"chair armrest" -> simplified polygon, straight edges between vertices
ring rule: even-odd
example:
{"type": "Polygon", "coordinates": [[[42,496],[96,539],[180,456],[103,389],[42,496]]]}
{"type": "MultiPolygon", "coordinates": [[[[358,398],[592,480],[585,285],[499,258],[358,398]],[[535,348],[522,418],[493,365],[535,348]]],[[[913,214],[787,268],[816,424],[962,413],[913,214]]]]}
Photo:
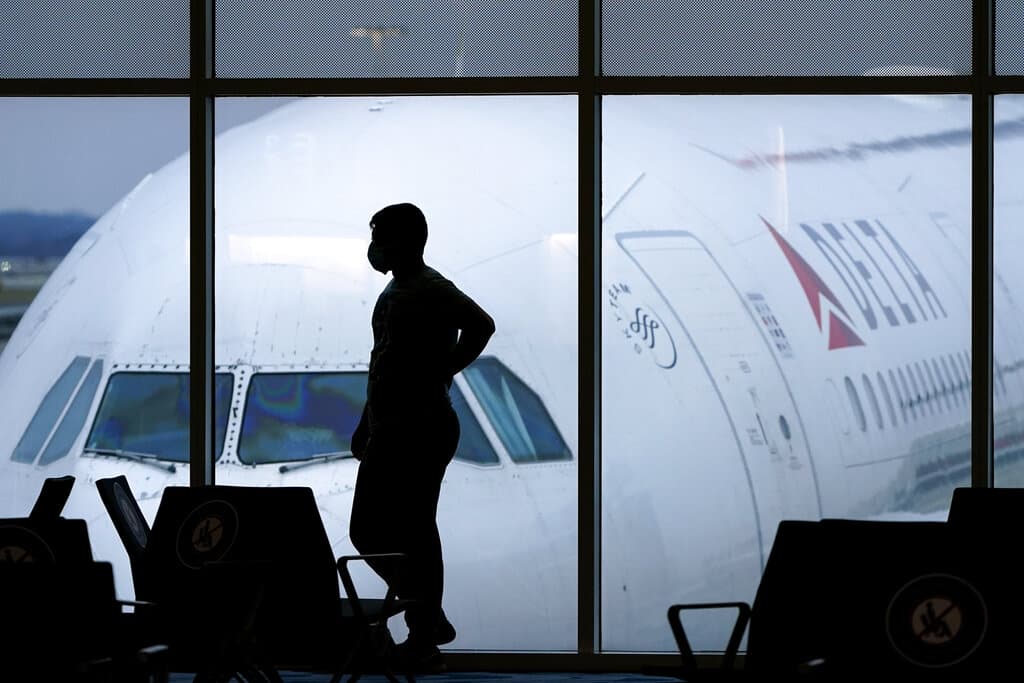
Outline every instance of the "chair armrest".
{"type": "Polygon", "coordinates": [[[152,683],[166,683],[169,679],[169,669],[170,657],[169,646],[162,644],[157,644],[139,649],[136,653],[136,662],[141,669],[141,673],[145,675],[145,680],[152,683]]]}
{"type": "Polygon", "coordinates": [[[750,620],[751,608],[746,602],[717,602],[715,603],[698,603],[676,604],[669,607],[667,616],[682,659],[682,667],[685,672],[692,672],[697,670],[697,662],[681,621],[680,613],[684,611],[692,611],[718,609],[737,609],[737,616],[722,661],[721,669],[730,670],[734,667],[735,659],[742,637],[750,620]]]}
{"type": "MultiPolygon", "coordinates": [[[[381,560],[399,562],[404,562],[407,558],[406,553],[382,553],[378,554],[347,555],[339,557],[337,561],[337,567],[347,598],[350,601],[355,618],[366,624],[366,615],[361,603],[348,567],[349,563],[353,561],[360,561],[381,560]]],[[[390,605],[398,599],[392,586],[388,586],[384,602],[383,614],[388,614],[390,605]]]]}

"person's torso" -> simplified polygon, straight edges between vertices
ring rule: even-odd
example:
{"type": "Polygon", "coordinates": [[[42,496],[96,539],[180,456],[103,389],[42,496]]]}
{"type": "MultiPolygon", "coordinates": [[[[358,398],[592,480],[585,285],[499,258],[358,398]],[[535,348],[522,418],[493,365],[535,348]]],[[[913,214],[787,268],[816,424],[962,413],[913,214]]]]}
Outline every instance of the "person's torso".
{"type": "Polygon", "coordinates": [[[372,324],[375,342],[370,357],[367,397],[371,412],[376,421],[447,408],[450,404],[448,395],[449,365],[459,332],[440,310],[442,288],[451,284],[433,269],[427,267],[415,278],[400,282],[393,279],[379,296],[372,315],[372,324]]]}

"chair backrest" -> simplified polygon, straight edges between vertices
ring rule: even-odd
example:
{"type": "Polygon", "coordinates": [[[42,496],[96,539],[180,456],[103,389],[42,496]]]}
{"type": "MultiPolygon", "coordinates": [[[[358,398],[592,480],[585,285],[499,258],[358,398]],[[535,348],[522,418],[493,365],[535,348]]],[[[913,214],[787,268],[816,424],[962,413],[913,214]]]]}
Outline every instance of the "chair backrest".
{"type": "Polygon", "coordinates": [[[80,519],[67,519],[59,518],[16,518],[0,519],[0,563],[37,563],[49,565],[79,565],[92,562],[93,560],[86,522],[80,519]]]}
{"type": "Polygon", "coordinates": [[[817,627],[827,638],[823,654],[828,670],[854,680],[890,673],[900,680],[923,678],[931,680],[982,680],[1013,652],[1004,639],[1023,601],[1004,592],[1006,585],[989,567],[989,559],[971,551],[970,537],[945,522],[884,522],[828,520],[821,522],[821,546],[826,562],[819,568],[829,580],[818,585],[825,590],[816,597],[825,607],[817,627]]]}
{"type": "Polygon", "coordinates": [[[818,522],[784,520],[780,523],[753,601],[748,634],[747,666],[758,671],[785,676],[796,672],[801,663],[822,656],[823,645],[820,641],[817,620],[821,611],[820,595],[825,578],[819,568],[823,562],[821,540],[821,526],[818,522]]]}
{"type": "Polygon", "coordinates": [[[173,593],[196,583],[200,570],[209,563],[232,563],[241,573],[249,565],[257,565],[256,574],[266,587],[259,613],[263,631],[273,634],[262,638],[279,649],[288,650],[329,634],[327,623],[337,619],[340,597],[335,558],[311,489],[307,487],[263,487],[211,486],[207,487],[166,487],[155,518],[148,548],[151,565],[164,591],[173,593]]]}
{"type": "Polygon", "coordinates": [[[126,477],[120,476],[96,480],[96,486],[103,504],[128,555],[131,567],[136,599],[145,600],[153,598],[149,569],[146,564],[146,551],[151,532],[149,525],[137,503],[126,477]]]}
{"type": "Polygon", "coordinates": [[[996,529],[998,525],[1009,523],[1013,525],[1024,517],[1024,488],[984,488],[962,487],[954,490],[947,520],[952,524],[971,526],[982,532],[996,529]]]}
{"type": "Polygon", "coordinates": [[[74,476],[68,475],[60,477],[51,477],[44,480],[41,490],[28,517],[36,519],[56,518],[60,516],[72,490],[75,480],[74,476]]]}
{"type": "Polygon", "coordinates": [[[0,600],[7,618],[0,621],[0,660],[3,664],[4,680],[80,680],[78,665],[117,653],[119,632],[116,626],[121,610],[116,602],[112,566],[105,562],[90,562],[74,565],[33,562],[8,563],[0,561],[0,600]]]}

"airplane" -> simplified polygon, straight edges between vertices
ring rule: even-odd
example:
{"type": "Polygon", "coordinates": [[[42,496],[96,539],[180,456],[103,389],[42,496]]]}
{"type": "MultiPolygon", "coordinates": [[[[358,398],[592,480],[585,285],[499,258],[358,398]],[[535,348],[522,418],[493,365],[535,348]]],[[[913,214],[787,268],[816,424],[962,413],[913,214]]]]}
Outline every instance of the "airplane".
{"type": "MultiPolygon", "coordinates": [[[[674,647],[664,614],[669,603],[751,598],[780,519],[944,519],[951,490],[970,480],[970,101],[959,96],[659,97],[604,97],[601,304],[601,648],[608,651],[668,651],[674,647]]],[[[216,138],[216,477],[218,484],[311,486],[337,555],[351,553],[347,525],[357,467],[347,442],[364,400],[372,305],[387,280],[366,263],[370,216],[383,205],[408,200],[423,208],[431,229],[424,258],[492,313],[499,329],[479,360],[455,379],[451,395],[463,428],[459,451],[447,471],[438,512],[446,560],[445,610],[460,632],[454,650],[575,650],[577,602],[578,315],[577,110],[572,96],[472,97],[312,98],[294,102],[216,138]]],[[[188,154],[143,179],[80,239],[30,306],[0,357],[0,403],[7,427],[0,435],[0,515],[25,514],[44,477],[74,474],[79,480],[64,515],[88,520],[96,557],[114,562],[119,595],[132,595],[127,559],[93,487],[95,479],[124,474],[151,522],[165,486],[188,484],[189,250],[188,154]]],[[[996,230],[996,483],[1011,486],[1021,478],[1024,323],[1015,296],[1024,290],[1024,272],[1003,256],[1019,252],[1017,232],[996,230]]],[[[997,107],[997,227],[1023,218],[1021,188],[1002,183],[1023,153],[1024,102],[1008,98],[997,107]]],[[[692,627],[697,649],[722,649],[728,625],[711,617],[692,627]]],[[[367,571],[356,582],[378,586],[367,571]]]]}

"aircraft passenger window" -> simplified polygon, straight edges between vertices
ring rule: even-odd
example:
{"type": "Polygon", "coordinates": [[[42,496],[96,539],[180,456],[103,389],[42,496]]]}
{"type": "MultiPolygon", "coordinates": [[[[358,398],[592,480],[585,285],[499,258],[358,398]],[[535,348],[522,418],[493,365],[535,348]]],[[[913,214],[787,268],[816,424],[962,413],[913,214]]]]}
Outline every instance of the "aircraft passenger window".
{"type": "MultiPolygon", "coordinates": [[[[86,451],[106,452],[115,455],[119,451],[131,455],[142,455],[175,462],[189,462],[189,375],[185,373],[159,372],[116,372],[110,377],[85,447],[86,451]]],[[[217,455],[221,452],[225,436],[234,377],[229,373],[217,373],[215,377],[214,396],[215,420],[215,446],[217,455]]]]}
{"type": "MultiPolygon", "coordinates": [[[[919,401],[916,384],[910,385],[902,368],[898,368],[898,372],[900,380],[906,399],[906,403],[910,410],[913,419],[917,420],[917,405],[919,401]]],[[[911,382],[913,382],[913,376],[911,375],[911,382]]]]}
{"type": "Polygon", "coordinates": [[[972,386],[972,377],[970,357],[966,352],[960,352],[958,355],[962,369],[963,369],[967,387],[969,390],[972,386]]]}
{"type": "Polygon", "coordinates": [[[918,377],[921,381],[921,386],[925,387],[925,400],[928,404],[928,411],[930,415],[935,415],[939,408],[936,404],[938,401],[933,399],[938,397],[935,394],[935,382],[929,383],[928,378],[925,377],[925,371],[921,369],[921,362],[914,361],[913,367],[918,373],[918,377]]]}
{"type": "MultiPolygon", "coordinates": [[[[910,379],[910,383],[913,388],[913,392],[918,400],[918,407],[921,411],[921,417],[925,417],[925,404],[930,397],[928,394],[928,386],[925,382],[925,376],[921,371],[921,366],[918,366],[918,375],[913,375],[913,366],[906,366],[906,374],[910,379]],[[919,379],[921,382],[920,386],[918,383],[919,379]]],[[[931,414],[935,416],[935,409],[932,409],[931,414]]]]}
{"type": "Polygon", "coordinates": [[[894,428],[898,426],[898,420],[890,392],[883,374],[879,371],[876,375],[876,379],[879,386],[890,417],[890,423],[894,428]]]}
{"type": "Polygon", "coordinates": [[[462,372],[514,462],[519,463],[541,461],[571,460],[572,455],[540,398],[519,378],[495,358],[488,357],[479,359],[462,372]]]}
{"type": "Polygon", "coordinates": [[[38,465],[46,465],[68,455],[84,425],[96,394],[102,374],[103,368],[103,361],[95,361],[61,422],[41,456],[38,465]]]}
{"type": "Polygon", "coordinates": [[[844,380],[845,385],[852,408],[859,427],[862,432],[867,432],[867,425],[865,413],[855,386],[852,380],[847,375],[844,380]]]}
{"type": "Polygon", "coordinates": [[[78,356],[73,359],[69,365],[56,381],[44,397],[11,455],[11,461],[27,463],[33,462],[53,429],[60,415],[89,364],[90,358],[78,356]]]}
{"type": "Polygon", "coordinates": [[[881,412],[879,402],[869,379],[866,374],[862,374],[862,383],[874,416],[879,430],[884,430],[884,419],[881,412]]]}
{"type": "Polygon", "coordinates": [[[965,399],[965,404],[967,404],[965,393],[967,388],[965,380],[961,373],[961,369],[954,355],[950,354],[949,357],[949,362],[954,379],[956,390],[959,395],[964,395],[965,399]]]}
{"type": "Polygon", "coordinates": [[[960,405],[952,390],[952,385],[946,373],[940,364],[938,360],[933,358],[932,365],[941,385],[943,394],[947,408],[951,409],[955,406],[960,405]]]}
{"type": "MultiPolygon", "coordinates": [[[[900,407],[900,413],[904,424],[908,422],[907,411],[908,407],[904,395],[901,394],[901,390],[893,370],[888,371],[890,382],[893,388],[893,392],[900,407]]],[[[904,386],[904,394],[907,392],[904,386]]]]}
{"type": "Polygon", "coordinates": [[[450,390],[451,402],[460,422],[460,438],[454,459],[483,465],[500,464],[500,459],[475,416],[471,411],[462,392],[457,385],[453,384],[450,390]]]}
{"type": "Polygon", "coordinates": [[[351,436],[359,421],[366,398],[367,372],[326,373],[322,372],[268,373],[253,375],[249,386],[238,449],[239,460],[249,465],[307,460],[316,456],[349,455],[351,450],[351,436]]]}
{"type": "MultiPolygon", "coordinates": [[[[934,374],[932,369],[927,360],[923,362],[923,366],[928,379],[929,384],[932,388],[932,394],[937,411],[941,412],[943,407],[944,400],[946,400],[941,387],[941,379],[934,374]]],[[[951,408],[947,403],[946,408],[951,408]]]]}

